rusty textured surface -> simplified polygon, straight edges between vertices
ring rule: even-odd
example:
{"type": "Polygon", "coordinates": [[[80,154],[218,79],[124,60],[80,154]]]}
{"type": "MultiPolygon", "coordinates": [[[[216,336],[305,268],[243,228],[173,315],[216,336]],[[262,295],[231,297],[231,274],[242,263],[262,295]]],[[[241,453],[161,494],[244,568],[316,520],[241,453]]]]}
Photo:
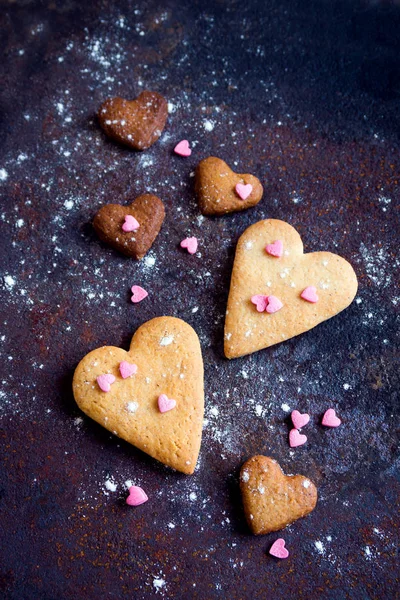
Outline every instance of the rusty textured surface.
{"type": "Polygon", "coordinates": [[[12,600],[127,598],[274,598],[385,599],[398,597],[398,353],[396,349],[397,276],[398,272],[400,8],[397,2],[297,0],[190,2],[164,1],[1,1],[0,112],[1,275],[0,512],[0,597],[12,600]],[[163,313],[183,317],[198,331],[204,352],[206,383],[206,420],[199,468],[192,478],[172,473],[79,414],[71,393],[72,370],[85,353],[105,343],[127,347],[132,333],[143,321],[163,313]],[[357,300],[344,313],[294,340],[230,363],[222,355],[223,320],[235,243],[246,226],[267,216],[286,219],[301,232],[307,251],[322,249],[339,252],[353,264],[361,282],[357,300]],[[275,456],[287,472],[299,472],[313,478],[321,496],[315,512],[283,533],[292,556],[280,563],[265,553],[276,536],[251,537],[239,505],[238,474],[242,462],[256,452],[275,456]],[[136,264],[100,244],[89,223],[103,202],[127,202],[145,191],[162,197],[168,216],[147,262],[136,264]],[[93,119],[98,106],[109,95],[135,96],[145,87],[163,93],[173,105],[163,137],[149,151],[138,155],[106,140],[93,119]],[[264,198],[254,210],[217,219],[199,219],[190,174],[198,161],[213,153],[239,171],[255,173],[265,186],[264,198]],[[308,445],[291,452],[287,444],[288,418],[284,405],[312,413],[308,445]],[[124,482],[129,479],[144,486],[151,500],[136,511],[124,505],[124,482]],[[333,404],[344,422],[337,431],[323,431],[318,424],[322,412],[333,404]],[[179,251],[178,242],[189,233],[200,238],[201,259],[179,251]],[[150,300],[134,307],[129,301],[129,286],[140,283],[150,291],[150,300]],[[172,155],[173,144],[185,137],[197,143],[189,160],[172,155]],[[115,493],[104,488],[110,478],[118,485],[115,493]]]}

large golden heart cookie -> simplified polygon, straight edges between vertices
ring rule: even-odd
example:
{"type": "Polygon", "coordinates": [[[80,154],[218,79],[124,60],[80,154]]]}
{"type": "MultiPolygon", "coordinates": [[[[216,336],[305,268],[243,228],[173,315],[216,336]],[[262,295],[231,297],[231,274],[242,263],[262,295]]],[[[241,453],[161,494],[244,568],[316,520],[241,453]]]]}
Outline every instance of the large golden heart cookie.
{"type": "Polygon", "coordinates": [[[337,255],[327,252],[303,253],[303,246],[300,236],[292,226],[280,220],[268,219],[256,223],[245,230],[238,242],[233,269],[225,322],[225,355],[230,359],[251,353],[278,343],[305,332],[340,312],[352,302],[357,291],[357,280],[354,270],[346,260],[337,255]]]}
{"type": "Polygon", "coordinates": [[[317,490],[314,484],[308,479],[300,475],[285,475],[276,461],[268,457],[259,455],[251,458],[242,466],[240,477],[240,484],[246,518],[250,528],[254,534],[265,534],[282,529],[299,518],[304,517],[314,509],[317,501],[317,490]]]}
{"type": "Polygon", "coordinates": [[[76,369],[73,381],[73,391],[76,402],[85,413],[107,429],[166,465],[186,474],[193,474],[200,449],[204,408],[203,365],[200,344],[195,331],[184,321],[171,317],[160,317],[151,320],[142,325],[133,336],[129,352],[117,347],[107,346],[92,351],[83,358],[76,369]]]}

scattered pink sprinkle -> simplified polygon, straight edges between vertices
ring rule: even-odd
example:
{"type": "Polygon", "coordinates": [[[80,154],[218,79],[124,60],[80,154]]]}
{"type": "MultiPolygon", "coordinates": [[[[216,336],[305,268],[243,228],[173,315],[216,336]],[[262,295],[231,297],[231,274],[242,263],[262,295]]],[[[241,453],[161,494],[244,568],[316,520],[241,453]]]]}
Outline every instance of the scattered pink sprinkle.
{"type": "Polygon", "coordinates": [[[186,238],[179,243],[182,248],[186,248],[189,254],[193,254],[197,251],[198,245],[198,239],[195,237],[189,237],[191,238],[186,238]]]}
{"type": "Polygon", "coordinates": [[[293,425],[296,429],[300,429],[306,425],[307,425],[310,419],[310,418],[309,414],[305,413],[303,413],[303,414],[296,410],[292,410],[291,417],[293,425]]]}
{"type": "Polygon", "coordinates": [[[148,497],[147,495],[141,487],[137,486],[131,486],[129,489],[129,495],[126,500],[126,503],[131,506],[138,506],[148,501],[148,497]]]}
{"type": "Polygon", "coordinates": [[[160,412],[163,413],[167,412],[175,408],[176,406],[176,401],[173,399],[168,398],[168,396],[164,394],[161,394],[158,398],[158,407],[160,412]]]}
{"type": "Polygon", "coordinates": [[[313,286],[309,286],[304,289],[300,295],[303,299],[311,303],[317,303],[319,299],[317,293],[317,288],[313,286]]]}
{"type": "Polygon", "coordinates": [[[119,370],[122,378],[125,379],[129,377],[137,372],[137,365],[135,364],[130,363],[126,361],[122,361],[119,365],[119,370]]]}
{"type": "Polygon", "coordinates": [[[268,304],[266,308],[266,312],[271,314],[276,312],[280,310],[283,306],[283,303],[276,297],[272,295],[268,296],[268,304]]]}
{"type": "Polygon", "coordinates": [[[125,232],[130,232],[135,231],[139,229],[140,225],[136,218],[131,215],[126,215],[125,217],[125,221],[122,225],[122,230],[125,232]]]}
{"type": "Polygon", "coordinates": [[[307,441],[307,436],[299,433],[300,432],[296,429],[292,429],[289,433],[289,444],[292,448],[300,446],[306,443],[307,441]]]}
{"type": "Polygon", "coordinates": [[[269,554],[277,558],[284,559],[288,557],[289,553],[285,546],[285,540],[281,538],[278,538],[272,545],[269,551],[269,554]]]}
{"type": "Polygon", "coordinates": [[[251,184],[247,184],[238,183],[235,187],[236,192],[238,195],[242,200],[246,200],[250,195],[252,193],[253,187],[251,184]]]}
{"type": "Polygon", "coordinates": [[[111,374],[102,374],[97,377],[96,380],[100,388],[103,392],[109,392],[111,388],[111,386],[115,381],[115,376],[111,374]]]}
{"type": "Polygon", "coordinates": [[[331,408],[327,410],[323,416],[322,421],[322,425],[333,428],[340,426],[342,421],[337,417],[334,409],[331,408]]]}
{"type": "Polygon", "coordinates": [[[148,296],[148,292],[141,287],[136,285],[135,285],[131,287],[132,294],[131,299],[132,303],[137,303],[141,301],[147,297],[148,296]]]}
{"type": "Polygon", "coordinates": [[[265,249],[268,254],[274,257],[282,257],[283,253],[283,242],[280,240],[276,240],[275,242],[266,245],[265,249]]]}
{"type": "Polygon", "coordinates": [[[270,296],[260,295],[255,295],[251,297],[251,302],[255,305],[258,312],[262,312],[265,311],[270,314],[274,313],[278,311],[283,307],[283,303],[276,297],[271,295],[270,296]]]}
{"type": "Polygon", "coordinates": [[[191,155],[192,151],[189,146],[189,144],[188,140],[182,140],[175,146],[174,151],[177,154],[183,157],[188,157],[191,155]]]}

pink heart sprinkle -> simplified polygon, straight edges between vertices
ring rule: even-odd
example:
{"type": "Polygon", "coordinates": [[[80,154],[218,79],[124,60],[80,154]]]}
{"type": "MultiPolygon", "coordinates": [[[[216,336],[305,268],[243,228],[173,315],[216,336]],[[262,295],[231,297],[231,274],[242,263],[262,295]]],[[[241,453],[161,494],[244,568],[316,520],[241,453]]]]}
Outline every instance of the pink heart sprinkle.
{"type": "Polygon", "coordinates": [[[122,378],[125,379],[129,377],[137,372],[137,365],[135,364],[129,363],[126,361],[122,361],[119,365],[119,370],[122,378]]]}
{"type": "Polygon", "coordinates": [[[255,295],[251,297],[251,302],[255,305],[258,312],[262,312],[266,310],[268,303],[268,296],[262,295],[255,295]]]}
{"type": "Polygon", "coordinates": [[[148,497],[147,495],[141,487],[137,486],[131,486],[129,489],[129,495],[126,500],[126,503],[131,506],[138,506],[148,501],[148,497]]]}
{"type": "Polygon", "coordinates": [[[293,410],[291,414],[291,417],[293,425],[296,429],[300,429],[306,425],[307,425],[310,419],[310,416],[306,413],[301,414],[298,410],[293,410]]]}
{"type": "Polygon", "coordinates": [[[163,413],[167,412],[175,408],[177,402],[173,399],[168,398],[166,394],[161,394],[158,398],[158,407],[160,412],[163,413]]]}
{"type": "Polygon", "coordinates": [[[132,303],[137,303],[141,301],[148,296],[148,292],[141,287],[136,285],[135,285],[131,287],[132,294],[131,299],[132,303]]]}
{"type": "Polygon", "coordinates": [[[284,559],[288,557],[289,556],[289,552],[288,551],[285,547],[285,543],[284,539],[280,538],[279,537],[272,545],[268,553],[277,558],[284,559]]]}
{"type": "Polygon", "coordinates": [[[271,295],[267,297],[268,299],[268,304],[266,308],[266,312],[271,314],[276,312],[280,310],[283,306],[283,303],[276,297],[272,295],[271,295]]]}
{"type": "Polygon", "coordinates": [[[184,157],[187,157],[191,155],[192,151],[189,147],[189,143],[188,140],[182,140],[175,146],[174,151],[177,154],[184,157]]]}
{"type": "Polygon", "coordinates": [[[304,289],[300,295],[303,299],[311,303],[317,303],[319,299],[317,293],[316,287],[312,286],[309,286],[304,289]]]}
{"type": "Polygon", "coordinates": [[[292,448],[300,446],[306,443],[307,439],[307,436],[300,434],[298,430],[296,429],[292,429],[289,433],[289,444],[292,448]]]}
{"type": "Polygon", "coordinates": [[[331,408],[327,410],[323,416],[322,421],[322,425],[333,428],[337,427],[341,425],[341,421],[342,420],[337,417],[334,409],[331,408]]]}
{"type": "Polygon", "coordinates": [[[283,242],[280,240],[276,240],[275,242],[266,245],[265,249],[268,254],[274,257],[282,257],[283,253],[283,242]]]}
{"type": "Polygon", "coordinates": [[[111,388],[111,383],[112,385],[115,381],[115,376],[111,374],[102,374],[97,377],[96,380],[100,388],[103,392],[109,392],[111,388]]]}
{"type": "Polygon", "coordinates": [[[250,195],[252,193],[253,187],[251,184],[247,184],[238,183],[235,187],[236,192],[238,195],[242,200],[246,200],[250,195]]]}
{"type": "Polygon", "coordinates": [[[125,217],[125,221],[122,226],[122,230],[125,232],[129,232],[136,231],[140,226],[139,222],[136,219],[136,218],[131,215],[126,215],[125,217]]]}
{"type": "Polygon", "coordinates": [[[189,237],[191,238],[186,238],[179,243],[182,248],[186,248],[189,254],[193,254],[197,251],[198,245],[198,241],[196,237],[189,237]]]}

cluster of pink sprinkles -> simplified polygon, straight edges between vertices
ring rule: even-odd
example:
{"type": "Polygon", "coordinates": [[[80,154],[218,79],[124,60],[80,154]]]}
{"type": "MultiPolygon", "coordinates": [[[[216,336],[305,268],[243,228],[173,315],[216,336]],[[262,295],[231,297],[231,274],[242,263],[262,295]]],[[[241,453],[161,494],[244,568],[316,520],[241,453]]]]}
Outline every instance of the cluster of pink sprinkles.
{"type": "Polygon", "coordinates": [[[278,311],[283,307],[283,303],[275,296],[271,295],[268,296],[264,295],[255,295],[251,297],[251,302],[255,305],[258,312],[266,312],[272,314],[278,311]]]}
{"type": "Polygon", "coordinates": [[[196,253],[198,246],[198,239],[195,237],[190,237],[183,239],[180,243],[180,247],[184,249],[187,249],[187,252],[192,255],[196,253]]]}
{"type": "Polygon", "coordinates": [[[140,226],[140,225],[136,218],[131,215],[127,215],[126,214],[124,223],[122,225],[122,230],[125,232],[134,232],[138,230],[140,226]]]}
{"type": "MultiPolygon", "coordinates": [[[[289,443],[290,447],[294,448],[305,444],[307,440],[307,436],[300,433],[300,429],[308,424],[310,419],[310,415],[306,413],[303,414],[296,410],[291,412],[291,418],[293,426],[289,433],[289,443]]],[[[334,408],[329,408],[324,414],[322,418],[321,424],[326,427],[335,428],[341,425],[341,420],[337,417],[334,408]]]]}
{"type": "Polygon", "coordinates": [[[246,200],[251,194],[254,187],[250,184],[245,184],[239,183],[235,185],[235,190],[237,194],[242,200],[246,200]]]}
{"type": "Polygon", "coordinates": [[[126,504],[130,506],[138,506],[148,501],[148,496],[142,488],[138,486],[131,486],[129,489],[129,494],[126,500],[126,504]]]}
{"type": "MultiPolygon", "coordinates": [[[[107,373],[108,374],[102,374],[97,377],[96,380],[99,387],[103,392],[110,392],[111,386],[116,380],[115,376],[111,374],[107,373]]],[[[137,373],[137,365],[126,361],[122,361],[119,365],[119,369],[121,377],[125,379],[137,373]]]]}
{"type": "Polygon", "coordinates": [[[288,558],[289,554],[289,553],[285,546],[285,540],[282,538],[278,538],[272,545],[269,551],[269,554],[277,558],[282,559],[288,558]]]}

